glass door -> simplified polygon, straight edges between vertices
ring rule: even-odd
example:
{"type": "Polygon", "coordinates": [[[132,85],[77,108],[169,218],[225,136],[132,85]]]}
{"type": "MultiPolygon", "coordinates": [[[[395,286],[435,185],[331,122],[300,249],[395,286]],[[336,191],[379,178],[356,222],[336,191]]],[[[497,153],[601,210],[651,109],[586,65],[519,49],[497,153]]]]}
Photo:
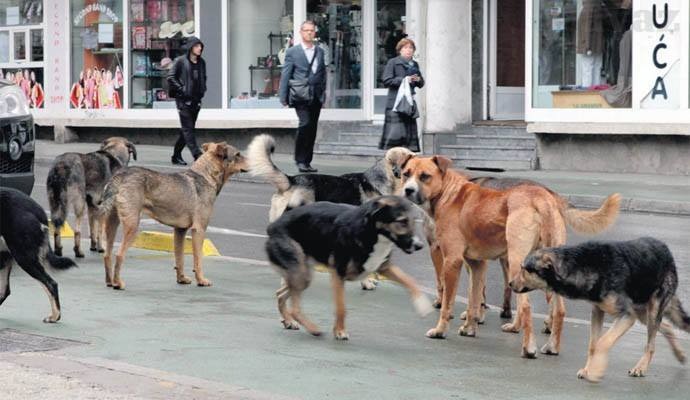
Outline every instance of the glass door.
{"type": "Polygon", "coordinates": [[[384,87],[381,78],[383,71],[388,60],[397,56],[396,47],[398,41],[407,36],[406,25],[406,0],[376,0],[375,3],[375,27],[374,64],[373,109],[374,119],[378,119],[383,120],[387,97],[388,89],[384,87]]]}

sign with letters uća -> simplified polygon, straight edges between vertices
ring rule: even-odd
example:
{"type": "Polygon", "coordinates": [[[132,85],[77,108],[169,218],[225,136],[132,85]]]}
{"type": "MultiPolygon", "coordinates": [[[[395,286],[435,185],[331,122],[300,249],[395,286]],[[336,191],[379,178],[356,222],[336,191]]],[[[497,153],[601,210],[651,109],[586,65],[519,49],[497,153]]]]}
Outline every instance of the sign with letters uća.
{"type": "Polygon", "coordinates": [[[686,81],[681,74],[682,65],[681,56],[683,52],[681,47],[682,19],[681,14],[682,0],[634,0],[633,5],[633,62],[633,94],[642,109],[676,109],[680,107],[681,101],[681,84],[686,81]]]}

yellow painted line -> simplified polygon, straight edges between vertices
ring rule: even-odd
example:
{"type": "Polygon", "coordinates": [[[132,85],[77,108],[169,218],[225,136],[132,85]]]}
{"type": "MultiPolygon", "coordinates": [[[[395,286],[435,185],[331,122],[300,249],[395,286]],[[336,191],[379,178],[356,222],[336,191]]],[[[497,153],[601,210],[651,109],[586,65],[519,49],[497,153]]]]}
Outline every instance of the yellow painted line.
{"type": "MultiPolygon", "coordinates": [[[[65,221],[60,231],[60,236],[63,238],[73,238],[74,236],[74,232],[69,223],[65,221]]],[[[49,218],[49,229],[50,237],[52,237],[55,229],[52,223],[49,218]]]]}
{"type": "MultiPolygon", "coordinates": [[[[137,237],[132,247],[150,250],[174,252],[174,241],[173,234],[153,231],[142,231],[137,237]]],[[[212,242],[208,239],[205,239],[202,247],[202,256],[220,256],[219,252],[212,242]]],[[[187,236],[185,239],[184,248],[184,254],[192,254],[192,242],[191,237],[187,236]]]]}

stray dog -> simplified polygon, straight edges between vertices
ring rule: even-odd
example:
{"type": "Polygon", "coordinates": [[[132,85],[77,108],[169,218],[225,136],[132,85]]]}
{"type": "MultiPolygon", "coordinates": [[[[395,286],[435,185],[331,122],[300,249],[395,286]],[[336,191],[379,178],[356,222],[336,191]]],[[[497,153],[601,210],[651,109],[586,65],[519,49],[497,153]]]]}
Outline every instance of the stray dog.
{"type": "MultiPolygon", "coordinates": [[[[250,173],[255,176],[260,176],[266,179],[275,186],[276,192],[272,197],[269,215],[269,222],[275,221],[284,211],[315,202],[326,201],[355,205],[360,205],[370,199],[383,195],[391,195],[397,193],[400,181],[397,169],[402,159],[415,155],[410,150],[403,147],[392,148],[386,152],[385,156],[366,171],[359,173],[353,173],[337,176],[322,174],[302,174],[291,176],[284,173],[273,163],[271,156],[275,147],[275,139],[269,135],[264,134],[255,137],[247,148],[247,155],[250,165],[250,173]]],[[[376,282],[366,277],[361,282],[362,288],[366,290],[374,290],[376,282]]]]}
{"type": "Polygon", "coordinates": [[[62,270],[77,266],[72,260],[58,256],[51,250],[50,245],[47,216],[41,206],[28,196],[21,192],[10,188],[0,188],[0,306],[10,294],[10,285],[9,278],[12,267],[14,261],[32,277],[42,284],[48,295],[51,306],[51,314],[42,320],[47,323],[55,323],[60,319],[61,315],[58,291],[58,285],[46,272],[47,267],[62,270]]]}
{"type": "Polygon", "coordinates": [[[97,205],[100,203],[104,188],[112,175],[122,168],[127,166],[131,155],[136,161],[137,155],[135,146],[125,138],[119,137],[111,137],[102,142],[100,150],[86,154],[78,153],[64,153],[56,158],[48,174],[47,181],[47,191],[51,214],[51,220],[55,228],[54,235],[54,242],[55,252],[58,256],[62,255],[60,232],[71,206],[76,216],[74,244],[75,256],[81,258],[85,255],[80,248],[82,217],[87,206],[88,214],[90,237],[91,242],[90,247],[91,251],[103,252],[97,217],[97,205]]]}
{"type": "Polygon", "coordinates": [[[609,351],[616,341],[632,327],[637,319],[647,326],[647,342],[644,355],[628,373],[635,378],[645,375],[655,349],[655,339],[658,329],[667,338],[677,359],[683,364],[687,359],[679,346],[672,328],[668,323],[662,322],[664,316],[680,329],[690,333],[690,316],[684,311],[676,293],[678,281],[676,268],[672,254],[664,243],[651,237],[622,242],[589,242],[575,246],[566,246],[537,250],[525,259],[520,272],[509,284],[516,292],[523,293],[536,289],[548,289],[569,298],[587,300],[592,304],[592,319],[587,362],[584,368],[579,370],[577,376],[592,381],[598,381],[603,377],[607,364],[609,351]],[[605,312],[615,317],[614,325],[605,334],[601,335],[602,326],[605,312]]]}
{"type": "Polygon", "coordinates": [[[397,246],[408,254],[422,248],[422,243],[414,234],[414,221],[411,217],[412,205],[405,199],[395,196],[384,196],[369,201],[358,207],[350,205],[327,202],[312,203],[287,212],[267,227],[268,237],[266,250],[271,263],[283,278],[283,285],[276,293],[283,326],[287,329],[298,329],[298,322],[310,333],[317,336],[321,334],[319,328],[301,313],[301,294],[311,283],[314,262],[327,265],[332,274],[332,284],[336,309],[336,319],[333,331],[336,340],[348,340],[345,327],[344,280],[358,280],[364,275],[375,271],[405,286],[409,291],[418,312],[424,316],[433,309],[429,300],[422,294],[414,280],[389,261],[393,247],[397,246]],[[291,299],[291,309],[286,308],[287,299],[291,299]]]}
{"type": "Polygon", "coordinates": [[[205,143],[202,147],[204,152],[193,164],[190,169],[183,172],[169,174],[138,167],[134,167],[123,170],[114,176],[106,187],[100,209],[106,242],[104,261],[106,286],[124,290],[125,284],[120,275],[126,251],[132,244],[137,234],[141,213],[145,212],[159,222],[174,228],[175,266],[178,284],[191,284],[191,279],[184,275],[184,240],[187,230],[192,229],[192,239],[195,276],[198,286],[210,286],[211,282],[204,277],[202,267],[202,245],[215,200],[230,176],[239,172],[247,172],[247,161],[237,149],[225,143],[220,143],[205,143]],[[123,239],[117,255],[113,273],[111,263],[111,256],[117,228],[121,222],[123,226],[123,239]]]}
{"type": "MultiPolygon", "coordinates": [[[[466,321],[459,331],[462,336],[476,336],[488,260],[506,257],[509,263],[509,274],[511,278],[519,274],[521,261],[535,248],[563,245],[566,239],[566,224],[581,232],[598,232],[612,224],[618,213],[620,198],[618,194],[610,195],[598,211],[582,211],[567,207],[567,203],[541,186],[520,185],[501,191],[482,187],[469,181],[468,177],[452,169],[452,161],[446,157],[436,156],[428,158],[412,157],[402,165],[404,196],[418,204],[427,204],[436,224],[437,249],[432,249],[432,257],[443,291],[440,317],[436,327],[429,330],[426,335],[431,338],[445,338],[455,298],[460,270],[465,261],[469,267],[471,276],[470,291],[466,321]]],[[[523,331],[522,356],[535,359],[537,350],[533,329],[529,299],[525,293],[518,296],[518,312],[512,323],[506,324],[501,328],[509,333],[523,331]]],[[[551,337],[541,350],[545,354],[558,354],[560,350],[560,338],[565,312],[563,298],[555,295],[552,304],[551,337]]]]}

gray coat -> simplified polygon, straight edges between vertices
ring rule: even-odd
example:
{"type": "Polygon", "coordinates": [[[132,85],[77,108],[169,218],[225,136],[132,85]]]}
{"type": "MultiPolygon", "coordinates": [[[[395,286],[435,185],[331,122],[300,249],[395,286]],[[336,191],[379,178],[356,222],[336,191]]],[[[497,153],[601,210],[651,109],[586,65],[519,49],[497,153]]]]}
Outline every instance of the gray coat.
{"type": "MultiPolygon", "coordinates": [[[[384,86],[388,88],[388,95],[386,105],[386,109],[392,109],[396,100],[398,89],[404,77],[408,75],[408,66],[406,66],[407,62],[400,56],[398,56],[389,60],[385,67],[384,71],[381,78],[384,86]]],[[[420,77],[420,81],[411,83],[412,94],[414,95],[416,87],[422,88],[424,85],[424,78],[423,78],[417,62],[412,59],[413,67],[417,70],[420,77]]]]}
{"type": "Polygon", "coordinates": [[[285,105],[289,103],[289,97],[288,81],[292,79],[309,79],[309,82],[312,87],[314,97],[319,100],[322,105],[325,101],[326,75],[326,71],[324,59],[324,51],[315,45],[315,63],[318,63],[316,73],[310,74],[309,62],[304,52],[302,45],[300,44],[290,48],[286,51],[285,62],[282,68],[279,93],[281,103],[285,105]]]}

